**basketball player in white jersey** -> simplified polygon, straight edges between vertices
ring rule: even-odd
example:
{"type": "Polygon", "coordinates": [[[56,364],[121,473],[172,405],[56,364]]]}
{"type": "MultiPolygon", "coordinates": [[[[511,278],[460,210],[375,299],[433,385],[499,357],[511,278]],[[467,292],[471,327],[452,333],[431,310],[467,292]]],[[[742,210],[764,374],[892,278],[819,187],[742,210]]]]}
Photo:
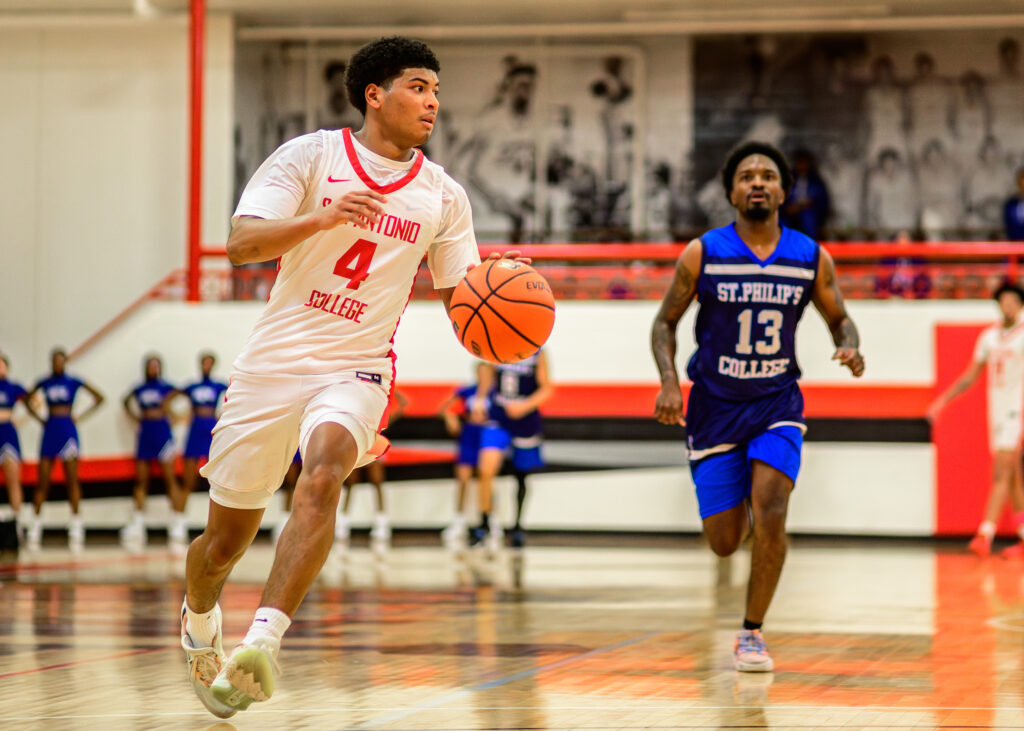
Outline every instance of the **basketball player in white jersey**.
{"type": "Polygon", "coordinates": [[[363,47],[349,62],[346,84],[351,102],[365,117],[361,130],[318,131],[286,142],[258,169],[241,196],[226,247],[233,265],[280,259],[280,271],[264,311],[237,360],[203,474],[209,480],[211,500],[207,526],[188,551],[181,634],[194,691],[213,714],[226,718],[273,693],[281,638],[330,551],[342,481],[353,468],[370,462],[385,451],[388,441],[377,433],[396,377],[392,338],[411,294],[414,277],[424,255],[446,309],[455,286],[479,259],[465,190],[415,148],[428,141],[438,112],[438,61],[426,44],[398,37],[381,39],[363,47]],[[228,659],[223,659],[219,594],[228,574],[257,533],[263,513],[299,448],[304,466],[295,489],[291,516],[279,539],[272,568],[250,631],[228,659]]]}
{"type": "Polygon", "coordinates": [[[979,336],[972,361],[957,381],[935,400],[928,412],[928,420],[933,421],[950,401],[970,387],[987,367],[989,440],[993,456],[993,480],[983,520],[968,549],[981,556],[989,555],[998,520],[1007,498],[1011,498],[1016,528],[1021,541],[1002,552],[1007,557],[1024,557],[1024,489],[1022,485],[1021,443],[1024,432],[1024,290],[1014,284],[1006,283],[999,287],[994,295],[1002,315],[1001,321],[988,328],[979,336]]]}

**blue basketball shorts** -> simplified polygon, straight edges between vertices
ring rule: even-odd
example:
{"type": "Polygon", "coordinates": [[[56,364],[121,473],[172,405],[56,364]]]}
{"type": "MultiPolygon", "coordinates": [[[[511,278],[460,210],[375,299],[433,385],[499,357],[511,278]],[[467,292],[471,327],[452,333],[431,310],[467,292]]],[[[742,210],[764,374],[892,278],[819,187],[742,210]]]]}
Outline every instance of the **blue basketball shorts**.
{"type": "Polygon", "coordinates": [[[140,422],[137,442],[136,459],[142,461],[158,460],[164,462],[175,458],[175,447],[168,419],[145,419],[140,422]]]}
{"type": "Polygon", "coordinates": [[[49,418],[44,425],[40,453],[40,458],[51,459],[57,458],[64,459],[73,459],[78,457],[80,450],[78,432],[72,417],[58,416],[49,418]]]}
{"type": "Polygon", "coordinates": [[[477,424],[465,423],[459,440],[457,464],[464,465],[477,466],[480,451],[494,449],[504,452],[511,446],[511,437],[505,429],[492,424],[477,424]]]}
{"type": "Polygon", "coordinates": [[[788,424],[770,428],[747,442],[729,451],[710,455],[691,463],[691,472],[696,488],[699,511],[702,519],[730,509],[740,504],[751,494],[751,461],[757,460],[765,463],[783,473],[795,482],[800,469],[803,432],[798,426],[788,424]]]}
{"type": "Polygon", "coordinates": [[[537,471],[544,466],[544,462],[541,449],[542,441],[541,434],[528,437],[512,437],[512,463],[515,471],[525,473],[537,471]]]}
{"type": "Polygon", "coordinates": [[[13,424],[8,423],[0,423],[0,464],[6,459],[11,458],[17,461],[21,462],[21,453],[19,437],[13,424]]]}
{"type": "Polygon", "coordinates": [[[212,439],[212,431],[216,423],[216,418],[202,417],[194,417],[190,426],[186,442],[184,453],[185,458],[199,459],[208,458],[212,439]]]}

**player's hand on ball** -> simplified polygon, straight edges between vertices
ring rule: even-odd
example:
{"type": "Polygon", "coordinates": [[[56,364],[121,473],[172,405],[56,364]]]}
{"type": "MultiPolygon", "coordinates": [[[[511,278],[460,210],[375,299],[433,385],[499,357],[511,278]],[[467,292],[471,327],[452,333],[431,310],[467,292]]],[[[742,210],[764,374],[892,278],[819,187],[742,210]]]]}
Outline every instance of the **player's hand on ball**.
{"type": "Polygon", "coordinates": [[[685,419],[683,415],[683,407],[682,396],[678,384],[663,384],[656,400],[655,417],[661,424],[685,426],[685,419]]]}
{"type": "Polygon", "coordinates": [[[857,348],[838,348],[832,358],[834,360],[838,360],[840,364],[849,368],[852,374],[856,377],[860,377],[864,373],[865,367],[864,359],[857,348]]]}
{"type": "MultiPolygon", "coordinates": [[[[485,260],[511,259],[527,265],[532,264],[532,258],[521,256],[521,252],[517,250],[512,250],[503,253],[495,252],[491,252],[485,260]]],[[[472,264],[467,267],[467,271],[468,271],[479,265],[472,264]]]]}
{"type": "Polygon", "coordinates": [[[386,196],[371,190],[358,190],[347,193],[341,198],[320,210],[321,222],[321,229],[325,230],[349,223],[361,228],[370,228],[378,222],[379,218],[384,212],[383,206],[387,201],[386,196]]]}

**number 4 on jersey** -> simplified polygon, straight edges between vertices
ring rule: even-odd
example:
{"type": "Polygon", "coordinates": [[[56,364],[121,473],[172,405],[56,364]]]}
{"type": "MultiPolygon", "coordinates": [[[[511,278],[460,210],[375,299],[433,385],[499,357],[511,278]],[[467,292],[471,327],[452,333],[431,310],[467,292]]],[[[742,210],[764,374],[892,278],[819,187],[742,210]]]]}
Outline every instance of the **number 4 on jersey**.
{"type": "Polygon", "coordinates": [[[360,285],[368,276],[371,262],[378,244],[365,239],[359,239],[339,258],[333,270],[334,274],[349,280],[346,287],[353,290],[358,289],[360,285]]]}

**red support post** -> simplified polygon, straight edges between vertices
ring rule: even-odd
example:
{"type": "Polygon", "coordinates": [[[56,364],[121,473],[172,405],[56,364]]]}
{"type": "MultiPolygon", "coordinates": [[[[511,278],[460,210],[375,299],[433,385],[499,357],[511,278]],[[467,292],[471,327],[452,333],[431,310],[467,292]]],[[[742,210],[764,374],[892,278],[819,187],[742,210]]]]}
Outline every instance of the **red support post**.
{"type": "Polygon", "coordinates": [[[205,0],[190,0],[190,146],[188,203],[189,210],[187,244],[187,301],[199,301],[199,291],[201,248],[202,161],[203,103],[203,82],[204,74],[203,61],[205,46],[204,32],[205,16],[205,0]]]}

